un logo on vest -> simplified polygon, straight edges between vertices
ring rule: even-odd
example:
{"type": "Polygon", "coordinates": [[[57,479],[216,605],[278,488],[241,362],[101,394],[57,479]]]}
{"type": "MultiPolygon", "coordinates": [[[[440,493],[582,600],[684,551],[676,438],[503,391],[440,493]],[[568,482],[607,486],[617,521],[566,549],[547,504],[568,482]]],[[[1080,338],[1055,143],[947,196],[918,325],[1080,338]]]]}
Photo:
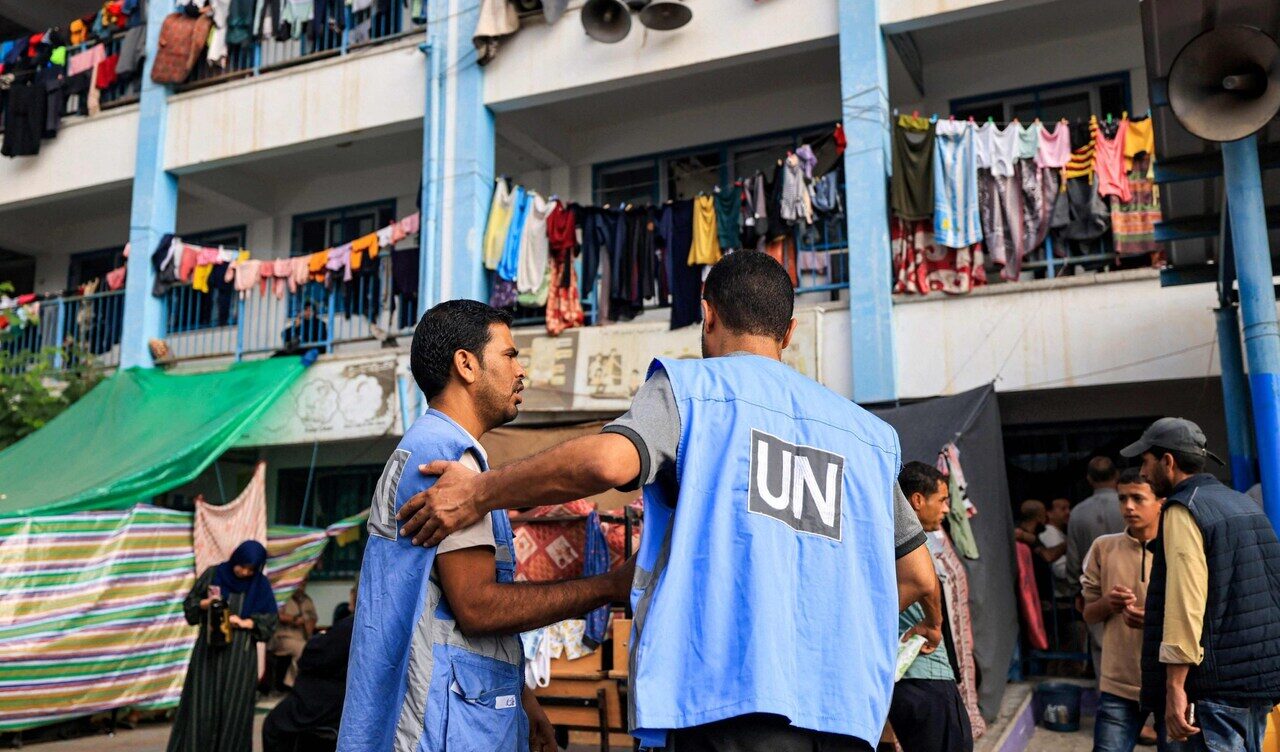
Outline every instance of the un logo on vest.
{"type": "Polygon", "coordinates": [[[841,530],[844,457],[818,448],[792,444],[762,431],[752,429],[749,489],[749,511],[774,518],[801,532],[841,541],[841,530]]]}

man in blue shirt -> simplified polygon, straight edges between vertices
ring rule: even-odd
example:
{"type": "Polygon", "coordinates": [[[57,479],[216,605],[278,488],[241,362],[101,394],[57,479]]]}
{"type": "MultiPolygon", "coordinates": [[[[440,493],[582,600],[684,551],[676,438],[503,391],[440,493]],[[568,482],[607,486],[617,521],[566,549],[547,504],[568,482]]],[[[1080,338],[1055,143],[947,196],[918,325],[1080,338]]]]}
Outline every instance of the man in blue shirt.
{"type": "Polygon", "coordinates": [[[629,595],[631,565],[601,576],[555,583],[513,582],[515,566],[512,529],[504,511],[478,517],[426,549],[397,534],[395,516],[400,505],[433,482],[417,472],[403,473],[405,467],[447,459],[480,474],[488,467],[480,436],[516,418],[524,379],[505,313],[475,301],[448,301],[428,310],[415,329],[410,359],[411,370],[432,408],[409,429],[389,460],[374,493],[360,581],[338,749],[344,752],[440,752],[469,749],[497,752],[555,752],[554,731],[523,681],[523,654],[518,633],[581,615],[629,595]]]}
{"type": "MultiPolygon", "coordinates": [[[[432,463],[423,472],[441,475],[433,489],[406,502],[399,513],[403,534],[428,545],[496,509],[581,498],[616,487],[645,489],[645,521],[631,597],[635,616],[631,645],[629,726],[644,746],[689,752],[700,750],[865,750],[878,738],[888,713],[899,611],[924,597],[933,601],[926,614],[940,614],[939,589],[918,519],[895,491],[900,455],[896,433],[886,424],[780,362],[794,329],[794,291],[785,270],[766,254],[741,250],[716,263],[704,284],[703,360],[656,360],[630,411],[595,436],[576,439],[491,473],[478,475],[454,463],[432,463]]],[[[914,627],[935,647],[941,638],[939,617],[914,627]]]]}

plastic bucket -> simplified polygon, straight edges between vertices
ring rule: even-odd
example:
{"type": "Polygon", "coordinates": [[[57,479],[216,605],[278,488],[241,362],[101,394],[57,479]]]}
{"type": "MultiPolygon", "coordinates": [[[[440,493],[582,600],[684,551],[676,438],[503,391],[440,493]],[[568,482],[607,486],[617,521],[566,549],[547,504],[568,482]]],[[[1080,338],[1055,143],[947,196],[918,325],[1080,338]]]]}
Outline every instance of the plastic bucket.
{"type": "Polygon", "coordinates": [[[1065,732],[1076,732],[1080,727],[1080,712],[1082,687],[1074,684],[1053,682],[1039,684],[1035,692],[1041,709],[1043,727],[1052,731],[1065,732]]]}

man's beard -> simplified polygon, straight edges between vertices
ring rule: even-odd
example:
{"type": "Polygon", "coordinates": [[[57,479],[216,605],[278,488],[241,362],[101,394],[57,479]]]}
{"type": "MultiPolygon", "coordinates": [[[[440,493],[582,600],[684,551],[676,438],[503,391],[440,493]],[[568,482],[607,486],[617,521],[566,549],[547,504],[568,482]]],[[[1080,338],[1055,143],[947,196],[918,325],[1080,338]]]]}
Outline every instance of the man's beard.
{"type": "Polygon", "coordinates": [[[1163,465],[1157,464],[1148,480],[1157,498],[1163,498],[1169,496],[1173,491],[1173,486],[1172,479],[1167,476],[1163,465]]]}

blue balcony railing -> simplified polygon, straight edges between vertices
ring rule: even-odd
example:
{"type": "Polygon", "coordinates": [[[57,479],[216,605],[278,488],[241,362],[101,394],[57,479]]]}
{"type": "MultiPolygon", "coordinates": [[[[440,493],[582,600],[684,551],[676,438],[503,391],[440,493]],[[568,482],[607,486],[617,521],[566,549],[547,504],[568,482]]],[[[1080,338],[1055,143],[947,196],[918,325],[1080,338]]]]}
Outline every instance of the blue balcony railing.
{"type": "Polygon", "coordinates": [[[229,289],[214,288],[208,293],[197,292],[188,287],[174,288],[166,295],[166,342],[173,357],[178,360],[211,357],[241,357],[290,349],[331,349],[335,344],[377,339],[381,336],[411,333],[417,317],[416,309],[392,293],[390,253],[383,253],[376,260],[364,262],[371,267],[354,274],[351,282],[335,284],[308,283],[291,292],[285,287],[277,297],[274,279],[268,280],[266,295],[259,285],[241,295],[229,289]]]}
{"type": "Polygon", "coordinates": [[[219,81],[250,76],[332,55],[344,55],[351,51],[397,38],[424,28],[426,18],[414,17],[407,3],[394,0],[390,2],[375,2],[371,8],[356,13],[345,7],[342,11],[342,23],[333,22],[321,29],[304,28],[283,41],[268,36],[245,44],[229,47],[225,64],[211,64],[203,54],[187,82],[178,88],[190,88],[219,81]]]}
{"type": "Polygon", "coordinates": [[[124,309],[124,290],[52,299],[41,301],[38,320],[21,330],[0,337],[0,348],[15,359],[11,369],[21,370],[34,358],[50,357],[55,368],[83,365],[85,359],[104,367],[118,366],[124,309]]]}

